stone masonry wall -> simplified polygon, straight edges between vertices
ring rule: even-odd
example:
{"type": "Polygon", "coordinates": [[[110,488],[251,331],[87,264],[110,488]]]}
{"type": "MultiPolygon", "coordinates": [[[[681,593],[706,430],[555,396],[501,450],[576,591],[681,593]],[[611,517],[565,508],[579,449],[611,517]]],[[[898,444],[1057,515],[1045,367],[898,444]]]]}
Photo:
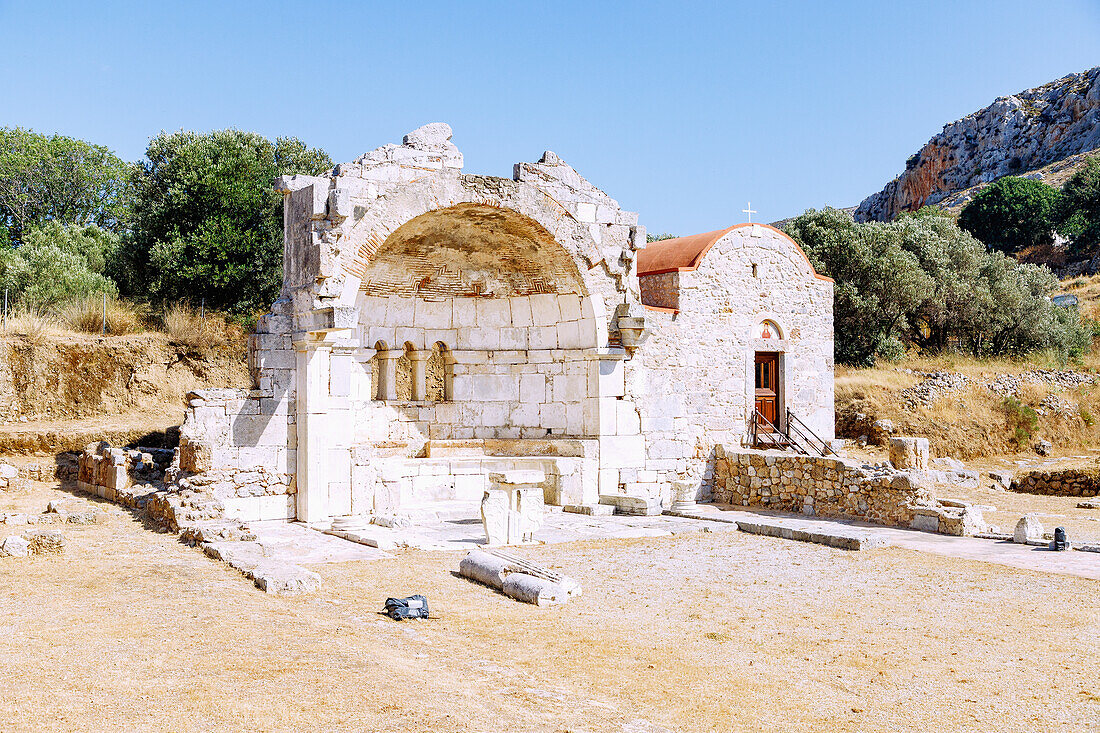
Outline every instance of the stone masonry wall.
{"type": "Polygon", "coordinates": [[[777,451],[728,451],[718,445],[715,460],[715,499],[722,503],[820,515],[858,517],[877,523],[907,527],[912,525],[920,507],[930,505],[934,500],[931,494],[914,486],[908,474],[888,469],[872,471],[840,458],[821,458],[777,451]]]}
{"type": "Polygon", "coordinates": [[[1014,492],[1043,495],[1090,497],[1100,495],[1100,469],[1064,469],[1062,470],[1034,471],[1015,476],[1009,490],[1014,492]]]}
{"type": "Polygon", "coordinates": [[[296,453],[293,447],[295,428],[288,400],[263,396],[263,392],[227,389],[196,390],[188,395],[188,406],[181,431],[180,450],[180,470],[192,475],[191,482],[208,488],[224,504],[226,516],[253,519],[286,519],[295,517],[295,481],[296,453]]]}

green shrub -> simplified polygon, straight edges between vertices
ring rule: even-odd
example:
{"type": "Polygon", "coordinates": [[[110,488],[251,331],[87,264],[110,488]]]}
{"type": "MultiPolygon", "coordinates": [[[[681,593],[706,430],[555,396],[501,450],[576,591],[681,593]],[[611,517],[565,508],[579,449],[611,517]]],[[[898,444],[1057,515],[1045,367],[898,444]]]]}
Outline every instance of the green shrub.
{"type": "Polygon", "coordinates": [[[977,357],[1004,355],[1022,356],[1037,350],[1052,349],[1062,362],[1086,352],[1091,346],[1092,327],[1082,322],[1075,308],[1059,308],[1048,299],[1060,286],[1048,267],[1020,264],[998,251],[991,251],[942,212],[928,207],[890,223],[854,223],[846,213],[831,209],[807,212],[787,224],[787,233],[803,247],[817,271],[834,278],[835,359],[841,363],[864,366],[899,353],[898,343],[928,354],[940,354],[956,343],[977,357]]]}
{"type": "Polygon", "coordinates": [[[1059,204],[1060,194],[1058,190],[1040,181],[1006,175],[979,192],[961,211],[958,222],[960,228],[967,231],[990,248],[1012,254],[1030,246],[1054,244],[1053,234],[1056,227],[1056,211],[1059,204]]]}
{"type": "Polygon", "coordinates": [[[258,134],[231,129],[206,133],[183,131],[153,137],[134,179],[133,231],[109,271],[127,297],[147,298],[161,305],[183,300],[239,315],[268,307],[278,294],[282,284],[282,196],[272,189],[273,179],[284,174],[322,174],[334,165],[323,151],[308,148],[295,138],[281,138],[273,142],[258,134]]]}
{"type": "Polygon", "coordinates": [[[1036,411],[1013,396],[1006,396],[1002,402],[1002,407],[1005,411],[1007,426],[1013,435],[1012,440],[1019,447],[1029,445],[1033,433],[1038,426],[1039,419],[1036,411]]]}
{"type": "Polygon", "coordinates": [[[1079,407],[1079,414],[1082,420],[1086,426],[1093,426],[1095,423],[1095,419],[1093,415],[1084,407],[1079,407]]]}

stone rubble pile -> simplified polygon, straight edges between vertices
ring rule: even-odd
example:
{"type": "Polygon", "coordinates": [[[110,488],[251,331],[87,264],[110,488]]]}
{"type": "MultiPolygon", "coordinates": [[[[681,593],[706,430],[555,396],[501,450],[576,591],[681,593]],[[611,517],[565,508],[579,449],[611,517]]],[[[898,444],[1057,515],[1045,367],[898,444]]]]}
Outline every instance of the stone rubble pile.
{"type": "Polygon", "coordinates": [[[929,406],[941,397],[957,393],[969,384],[969,378],[962,374],[942,371],[932,372],[923,372],[905,369],[905,373],[914,374],[924,377],[922,381],[912,387],[901,390],[901,397],[908,409],[913,410],[920,406],[929,406]]]}
{"type": "MultiPolygon", "coordinates": [[[[1022,385],[1043,385],[1059,390],[1068,390],[1096,383],[1096,376],[1088,373],[1069,371],[1034,369],[1017,375],[1009,374],[999,374],[981,385],[993,392],[1006,397],[1017,396],[1022,385]]],[[[959,373],[942,371],[930,372],[903,368],[903,373],[922,377],[922,381],[911,387],[901,390],[900,395],[907,409],[914,410],[922,406],[930,406],[939,398],[955,394],[973,382],[968,376],[959,373]]],[[[1036,412],[1041,415],[1051,414],[1074,418],[1079,415],[1078,406],[1054,393],[1047,395],[1036,408],[1036,412]]]]}
{"type": "Polygon", "coordinates": [[[0,556],[23,557],[34,555],[55,555],[64,553],[66,538],[60,530],[52,529],[29,529],[18,535],[9,535],[0,542],[0,556]]]}
{"type": "Polygon", "coordinates": [[[1049,414],[1065,417],[1077,417],[1079,414],[1078,406],[1059,396],[1052,393],[1044,397],[1035,409],[1036,413],[1041,416],[1049,414]]]}
{"type": "Polygon", "coordinates": [[[1015,395],[1021,385],[1027,384],[1034,385],[1047,385],[1067,389],[1072,389],[1085,385],[1094,384],[1096,379],[1095,375],[1074,371],[1048,370],[1037,369],[1024,372],[1018,375],[1004,374],[998,375],[986,385],[990,390],[1007,395],[1015,395]]]}
{"type": "Polygon", "coordinates": [[[45,511],[39,514],[13,513],[0,513],[0,524],[9,527],[29,527],[20,534],[10,535],[0,540],[0,556],[25,557],[29,555],[46,554],[61,554],[64,550],[66,539],[62,531],[53,527],[57,525],[90,525],[104,521],[105,513],[96,507],[78,511],[71,511],[61,501],[50,501],[45,511]]]}

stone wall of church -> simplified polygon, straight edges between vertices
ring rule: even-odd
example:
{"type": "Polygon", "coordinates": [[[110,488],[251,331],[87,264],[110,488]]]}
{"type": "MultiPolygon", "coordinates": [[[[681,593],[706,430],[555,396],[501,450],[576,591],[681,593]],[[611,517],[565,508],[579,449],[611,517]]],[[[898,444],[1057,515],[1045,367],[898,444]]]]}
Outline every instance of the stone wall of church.
{"type": "Polygon", "coordinates": [[[754,404],[754,356],[757,351],[780,351],[779,380],[782,406],[790,409],[823,439],[834,438],[832,282],[816,277],[804,256],[786,236],[764,225],[736,228],[715,243],[696,270],[678,272],[678,314],[648,309],[645,316],[652,335],[629,365],[629,379],[638,395],[642,429],[647,441],[647,467],[660,473],[659,482],[687,479],[698,483],[700,499],[713,491],[713,455],[717,445],[744,445],[754,404]],[[765,318],[779,325],[781,338],[758,339],[757,327],[765,318]]]}

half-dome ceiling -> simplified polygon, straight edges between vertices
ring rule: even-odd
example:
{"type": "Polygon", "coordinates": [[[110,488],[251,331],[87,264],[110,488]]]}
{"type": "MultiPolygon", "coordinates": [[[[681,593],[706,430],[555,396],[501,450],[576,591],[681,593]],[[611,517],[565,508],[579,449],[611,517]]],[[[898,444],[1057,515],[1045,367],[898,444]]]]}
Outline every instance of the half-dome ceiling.
{"type": "Polygon", "coordinates": [[[363,268],[361,290],[369,295],[386,296],[454,297],[461,296],[506,297],[539,293],[585,293],[577,267],[567,251],[538,223],[510,209],[478,204],[461,204],[456,206],[432,211],[409,220],[390,235],[363,268]]]}

